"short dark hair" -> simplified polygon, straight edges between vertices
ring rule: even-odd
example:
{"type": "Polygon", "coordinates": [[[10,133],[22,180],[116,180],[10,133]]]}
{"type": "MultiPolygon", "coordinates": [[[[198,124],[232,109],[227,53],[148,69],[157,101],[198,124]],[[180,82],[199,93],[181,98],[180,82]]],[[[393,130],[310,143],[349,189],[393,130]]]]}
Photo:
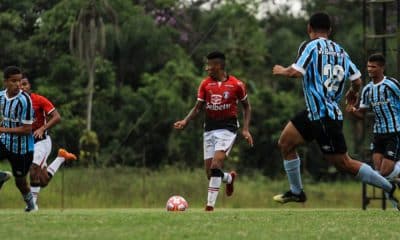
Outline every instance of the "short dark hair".
{"type": "Polygon", "coordinates": [[[11,75],[20,74],[22,73],[20,69],[21,68],[19,68],[15,66],[9,66],[4,69],[4,80],[9,78],[11,75]]]}
{"type": "Polygon", "coordinates": [[[385,56],[384,58],[383,54],[379,53],[375,53],[375,54],[370,55],[368,59],[368,62],[376,62],[380,64],[381,66],[385,66],[386,61],[385,60],[385,56]]]}
{"type": "Polygon", "coordinates": [[[319,12],[315,13],[310,17],[309,24],[311,28],[315,31],[321,31],[328,32],[331,28],[331,20],[329,15],[323,12],[319,12]]]}
{"type": "Polygon", "coordinates": [[[205,57],[208,59],[218,59],[225,60],[225,57],[224,53],[217,51],[215,51],[210,53],[205,57]]]}

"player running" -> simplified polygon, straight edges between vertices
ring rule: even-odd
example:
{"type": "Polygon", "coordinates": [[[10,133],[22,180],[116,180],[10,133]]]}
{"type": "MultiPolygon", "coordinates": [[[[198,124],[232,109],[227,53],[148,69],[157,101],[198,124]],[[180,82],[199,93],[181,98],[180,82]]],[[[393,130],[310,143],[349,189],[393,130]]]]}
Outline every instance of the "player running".
{"type": "Polygon", "coordinates": [[[201,109],[205,108],[204,141],[204,163],[207,176],[209,180],[208,195],[205,211],[213,211],[221,184],[222,182],[226,183],[226,192],[227,196],[232,196],[234,189],[234,184],[236,173],[233,171],[229,173],[222,171],[224,160],[228,155],[236,138],[239,125],[237,117],[238,105],[238,101],[242,104],[244,111],[244,117],[242,135],[251,146],[253,145],[253,140],[249,130],[251,108],[244,83],[225,71],[225,55],[220,52],[211,52],[207,57],[206,70],[209,76],[202,81],[198,90],[197,101],[195,105],[185,118],[174,123],[174,129],[181,129],[185,128],[189,121],[199,114],[201,109]]]}
{"type": "Polygon", "coordinates": [[[66,161],[76,160],[78,158],[73,154],[68,152],[64,149],[59,149],[57,157],[47,168],[47,158],[51,152],[52,144],[51,138],[48,134],[48,131],[62,120],[60,115],[52,103],[45,97],[31,92],[31,85],[26,75],[24,73],[21,83],[21,89],[31,96],[34,113],[34,121],[32,125],[32,129],[34,138],[34,149],[33,162],[30,171],[30,180],[31,190],[35,204],[35,210],[38,210],[37,201],[41,187],[47,186],[49,182],[62,164],[66,161]]]}
{"type": "Polygon", "coordinates": [[[300,45],[298,56],[294,64],[286,68],[280,65],[274,65],[272,74],[290,77],[303,78],[303,88],[307,109],[297,114],[285,127],[281,134],[279,141],[279,146],[284,159],[283,164],[289,180],[290,190],[283,194],[276,195],[273,199],[279,203],[296,202],[306,202],[306,197],[301,180],[300,169],[300,159],[295,148],[306,141],[316,140],[325,158],[339,170],[350,173],[366,183],[382,188],[387,194],[392,203],[397,206],[399,201],[393,196],[396,187],[366,164],[353,159],[348,155],[346,144],[342,130],[343,124],[343,116],[338,104],[345,85],[345,80],[351,80],[351,86],[346,94],[347,102],[354,105],[357,101],[362,82],[360,78],[361,74],[343,48],[335,42],[328,39],[331,29],[330,17],[324,13],[314,13],[310,19],[306,30],[311,40],[300,45]]]}

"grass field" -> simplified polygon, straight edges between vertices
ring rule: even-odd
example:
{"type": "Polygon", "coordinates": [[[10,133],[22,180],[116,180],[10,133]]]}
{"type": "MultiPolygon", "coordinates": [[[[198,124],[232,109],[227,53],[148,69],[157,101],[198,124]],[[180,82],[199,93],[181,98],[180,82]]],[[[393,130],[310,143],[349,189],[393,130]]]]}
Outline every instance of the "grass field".
{"type": "Polygon", "coordinates": [[[211,212],[205,212],[201,209],[189,209],[185,212],[167,212],[163,209],[94,209],[54,210],[43,210],[30,214],[24,213],[20,210],[2,209],[0,213],[0,238],[9,240],[14,239],[94,239],[98,240],[105,239],[160,239],[164,240],[171,239],[215,239],[222,240],[247,239],[364,239],[399,239],[398,223],[399,213],[392,210],[383,211],[377,209],[365,211],[357,209],[232,209],[224,208],[211,212]]]}

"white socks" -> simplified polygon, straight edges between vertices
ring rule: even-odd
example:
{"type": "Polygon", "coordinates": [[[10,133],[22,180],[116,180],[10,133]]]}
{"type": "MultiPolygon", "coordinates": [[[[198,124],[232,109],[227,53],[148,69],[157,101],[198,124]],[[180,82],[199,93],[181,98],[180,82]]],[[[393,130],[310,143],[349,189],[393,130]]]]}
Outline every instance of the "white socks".
{"type": "Polygon", "coordinates": [[[58,170],[65,160],[63,157],[58,157],[48,166],[47,170],[53,177],[54,175],[58,170]]]}
{"type": "Polygon", "coordinates": [[[218,195],[219,189],[221,185],[222,181],[221,177],[211,177],[209,183],[208,191],[207,206],[209,206],[214,207],[218,195]]]}

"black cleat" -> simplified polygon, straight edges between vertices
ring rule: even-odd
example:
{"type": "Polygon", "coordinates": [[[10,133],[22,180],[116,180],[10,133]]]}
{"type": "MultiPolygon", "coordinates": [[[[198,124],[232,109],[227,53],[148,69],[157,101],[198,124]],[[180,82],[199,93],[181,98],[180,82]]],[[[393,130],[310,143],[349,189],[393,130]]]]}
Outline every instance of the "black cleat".
{"type": "Polygon", "coordinates": [[[273,198],[274,201],[284,204],[284,203],[293,202],[306,202],[307,198],[305,193],[303,192],[305,191],[301,191],[300,194],[295,194],[290,191],[290,190],[283,194],[281,194],[275,195],[273,198]]]}

